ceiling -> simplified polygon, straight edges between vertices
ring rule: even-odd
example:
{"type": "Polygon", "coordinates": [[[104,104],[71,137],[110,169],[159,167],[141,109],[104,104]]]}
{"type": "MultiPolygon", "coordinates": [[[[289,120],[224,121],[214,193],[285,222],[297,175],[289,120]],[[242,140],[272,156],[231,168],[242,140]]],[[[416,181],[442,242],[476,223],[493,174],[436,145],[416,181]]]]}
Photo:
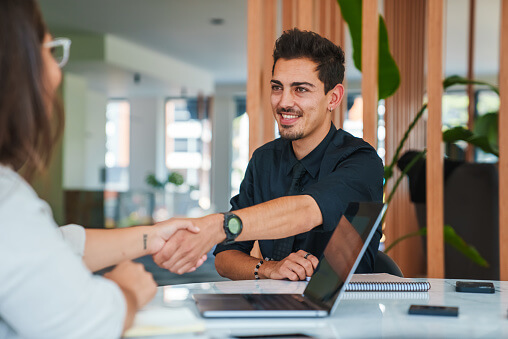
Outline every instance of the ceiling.
{"type": "Polygon", "coordinates": [[[143,46],[171,56],[212,72],[217,83],[244,83],[246,79],[247,61],[246,28],[247,0],[124,0],[120,1],[104,0],[39,0],[47,24],[52,30],[101,33],[109,33],[143,46]],[[223,25],[211,25],[210,20],[218,17],[224,20],[223,25]]]}
{"type": "MultiPolygon", "coordinates": [[[[112,34],[148,48],[181,60],[212,73],[217,84],[244,84],[246,80],[247,60],[247,0],[85,0],[40,0],[41,7],[50,28],[54,30],[112,34]],[[210,20],[218,17],[224,20],[223,25],[211,25],[210,20]]],[[[478,77],[495,79],[498,71],[499,39],[499,16],[500,0],[477,0],[476,21],[475,72],[478,77]]],[[[465,75],[467,67],[467,46],[468,0],[448,0],[446,4],[445,73],[465,75]]],[[[349,41],[345,45],[348,80],[360,79],[360,73],[354,69],[350,56],[349,41]]]]}

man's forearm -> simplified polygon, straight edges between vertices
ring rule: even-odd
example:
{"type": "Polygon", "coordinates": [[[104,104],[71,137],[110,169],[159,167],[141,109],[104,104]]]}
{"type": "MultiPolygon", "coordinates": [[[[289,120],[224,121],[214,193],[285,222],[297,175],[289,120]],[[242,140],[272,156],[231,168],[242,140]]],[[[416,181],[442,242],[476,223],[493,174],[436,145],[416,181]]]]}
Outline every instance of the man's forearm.
{"type": "Polygon", "coordinates": [[[255,279],[254,272],[255,266],[259,263],[260,259],[256,258],[237,250],[227,250],[217,254],[215,260],[215,265],[217,272],[222,276],[234,280],[248,280],[255,279]]]}
{"type": "Polygon", "coordinates": [[[306,232],[322,224],[323,220],[319,207],[313,198],[307,195],[293,196],[283,197],[233,212],[240,217],[244,226],[242,233],[238,236],[237,241],[272,239],[278,239],[306,232]]]}

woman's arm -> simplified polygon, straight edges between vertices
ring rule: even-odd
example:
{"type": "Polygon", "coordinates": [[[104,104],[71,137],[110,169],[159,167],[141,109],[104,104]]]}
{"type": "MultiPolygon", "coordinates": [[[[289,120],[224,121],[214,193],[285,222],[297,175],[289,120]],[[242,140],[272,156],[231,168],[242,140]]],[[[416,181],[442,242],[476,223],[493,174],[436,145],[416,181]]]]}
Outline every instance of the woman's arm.
{"type": "Polygon", "coordinates": [[[85,229],[86,234],[85,247],[83,259],[87,267],[92,271],[96,271],[119,263],[123,261],[134,259],[146,255],[151,255],[157,253],[175,232],[180,229],[185,229],[194,233],[199,232],[199,228],[189,225],[171,225],[157,224],[153,226],[141,226],[110,230],[98,229],[85,229]]]}

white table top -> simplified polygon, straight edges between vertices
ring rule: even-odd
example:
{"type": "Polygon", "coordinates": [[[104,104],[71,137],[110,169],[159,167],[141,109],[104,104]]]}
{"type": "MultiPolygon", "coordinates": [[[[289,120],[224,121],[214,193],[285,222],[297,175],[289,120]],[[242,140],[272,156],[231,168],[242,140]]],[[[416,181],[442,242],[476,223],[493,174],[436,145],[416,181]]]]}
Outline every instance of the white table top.
{"type": "MultiPolygon", "coordinates": [[[[471,338],[508,338],[508,282],[494,282],[496,290],[495,294],[455,293],[455,279],[414,279],[418,281],[429,281],[432,285],[430,292],[346,292],[334,314],[327,318],[317,319],[205,319],[206,333],[179,335],[175,337],[208,338],[225,338],[234,335],[301,333],[319,338],[368,338],[381,337],[392,338],[396,337],[403,338],[409,337],[450,338],[466,337],[471,338]],[[459,317],[409,315],[408,311],[410,304],[423,304],[459,307],[459,317]]],[[[229,281],[176,285],[161,287],[151,304],[172,308],[187,306],[200,318],[192,298],[192,293],[302,293],[307,282],[298,282],[267,280],[250,280],[248,281],[229,281]]]]}

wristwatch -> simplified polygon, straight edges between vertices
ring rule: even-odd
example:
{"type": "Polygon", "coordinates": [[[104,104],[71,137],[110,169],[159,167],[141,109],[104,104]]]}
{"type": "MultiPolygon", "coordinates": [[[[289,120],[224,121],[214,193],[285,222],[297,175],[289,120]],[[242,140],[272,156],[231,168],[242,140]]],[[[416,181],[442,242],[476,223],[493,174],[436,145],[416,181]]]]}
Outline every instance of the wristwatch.
{"type": "Polygon", "coordinates": [[[224,217],[223,227],[226,235],[226,239],[221,244],[226,245],[233,243],[237,237],[242,231],[243,226],[240,218],[236,214],[229,212],[223,213],[224,217]]]}

